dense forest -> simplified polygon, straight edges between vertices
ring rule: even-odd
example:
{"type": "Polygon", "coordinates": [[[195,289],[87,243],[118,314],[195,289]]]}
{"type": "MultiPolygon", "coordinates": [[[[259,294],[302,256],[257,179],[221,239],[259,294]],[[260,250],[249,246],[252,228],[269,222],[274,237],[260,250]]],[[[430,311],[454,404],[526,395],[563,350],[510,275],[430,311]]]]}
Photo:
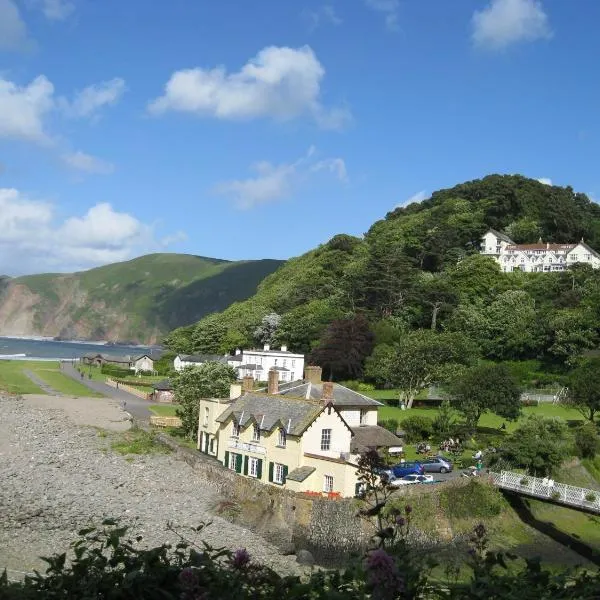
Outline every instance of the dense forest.
{"type": "Polygon", "coordinates": [[[267,342],[284,343],[295,350],[307,353],[334,379],[366,379],[380,385],[392,384],[384,366],[393,348],[410,347],[416,360],[430,360],[434,355],[441,365],[448,362],[469,364],[483,360],[527,363],[541,377],[558,377],[572,367],[580,356],[597,348],[600,340],[600,273],[582,264],[560,273],[503,273],[493,259],[478,254],[480,238],[490,227],[506,233],[517,242],[575,242],[583,238],[592,247],[600,250],[600,206],[568,187],[551,186],[520,176],[492,175],[433,193],[430,199],[394,210],[372,226],[362,239],[342,234],[298,258],[291,259],[261,283],[255,296],[206,317],[193,326],[173,330],[165,342],[173,352],[222,353],[267,342]]]}

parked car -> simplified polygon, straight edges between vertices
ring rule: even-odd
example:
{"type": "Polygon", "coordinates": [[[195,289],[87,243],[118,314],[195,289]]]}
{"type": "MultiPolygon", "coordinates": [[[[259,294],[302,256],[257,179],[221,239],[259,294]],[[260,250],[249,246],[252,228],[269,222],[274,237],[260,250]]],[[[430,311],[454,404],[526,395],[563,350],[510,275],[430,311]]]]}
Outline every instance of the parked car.
{"type": "Polygon", "coordinates": [[[417,484],[430,483],[434,483],[433,475],[425,475],[411,474],[403,477],[395,479],[390,482],[390,485],[394,487],[398,487],[406,485],[417,484]]]}
{"type": "Polygon", "coordinates": [[[395,479],[401,478],[405,476],[414,474],[421,475],[424,473],[424,469],[423,465],[419,462],[404,462],[396,465],[391,468],[391,471],[395,479]]]}
{"type": "Polygon", "coordinates": [[[453,464],[443,456],[437,456],[432,458],[421,461],[424,468],[424,472],[429,473],[435,472],[438,473],[447,473],[453,471],[453,464]]]}

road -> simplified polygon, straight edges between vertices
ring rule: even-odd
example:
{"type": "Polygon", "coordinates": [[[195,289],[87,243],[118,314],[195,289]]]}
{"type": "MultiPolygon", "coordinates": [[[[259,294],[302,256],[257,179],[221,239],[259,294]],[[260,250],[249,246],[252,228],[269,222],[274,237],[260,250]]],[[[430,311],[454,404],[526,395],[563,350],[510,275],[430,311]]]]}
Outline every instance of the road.
{"type": "Polygon", "coordinates": [[[133,416],[137,420],[144,421],[148,421],[152,413],[149,408],[150,403],[121,389],[114,388],[100,381],[88,379],[86,376],[82,379],[79,372],[68,362],[62,362],[62,372],[67,375],[78,381],[90,389],[119,402],[123,408],[133,416]]]}

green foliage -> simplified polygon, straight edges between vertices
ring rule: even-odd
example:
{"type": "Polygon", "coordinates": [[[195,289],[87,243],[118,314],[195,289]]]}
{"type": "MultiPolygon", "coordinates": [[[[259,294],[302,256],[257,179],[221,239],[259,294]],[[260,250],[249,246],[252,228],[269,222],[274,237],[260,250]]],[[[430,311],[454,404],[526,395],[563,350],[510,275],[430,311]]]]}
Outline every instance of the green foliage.
{"type": "Polygon", "coordinates": [[[531,416],[514,431],[502,446],[498,454],[493,456],[493,460],[502,460],[506,462],[513,468],[517,467],[526,469],[529,474],[545,476],[549,475],[560,466],[567,454],[567,431],[565,423],[557,419],[550,419],[541,417],[531,416]]]}
{"type": "Polygon", "coordinates": [[[446,488],[440,494],[440,506],[449,517],[458,519],[487,518],[499,515],[506,504],[501,492],[489,483],[475,479],[470,479],[467,485],[457,485],[446,488]]]}
{"type": "Polygon", "coordinates": [[[127,377],[131,375],[131,370],[129,369],[106,363],[101,365],[100,371],[103,375],[107,375],[113,377],[117,377],[122,378],[127,377]]]}
{"type": "Polygon", "coordinates": [[[576,429],[575,436],[575,443],[577,451],[579,457],[585,459],[593,459],[600,450],[600,440],[597,427],[592,423],[588,423],[576,429]]]}
{"type": "Polygon", "coordinates": [[[131,454],[136,454],[143,455],[147,454],[168,453],[170,449],[156,441],[156,433],[137,428],[130,429],[130,431],[120,434],[118,439],[112,443],[112,448],[117,452],[124,455],[131,454]]]}
{"type": "Polygon", "coordinates": [[[173,369],[173,361],[177,353],[168,351],[166,351],[161,355],[159,359],[155,360],[153,366],[158,375],[169,375],[173,369]]]}
{"type": "Polygon", "coordinates": [[[400,429],[405,432],[405,437],[408,442],[412,443],[422,441],[427,439],[433,434],[433,421],[429,417],[414,415],[416,416],[410,416],[404,419],[400,423],[400,429]]]}
{"type": "Polygon", "coordinates": [[[177,416],[181,417],[183,433],[190,439],[195,439],[198,430],[199,408],[199,401],[203,398],[224,398],[229,397],[230,384],[237,380],[235,371],[232,367],[226,364],[214,362],[208,362],[196,367],[189,367],[180,372],[173,380],[172,384],[176,400],[180,407],[177,411],[177,416]]]}
{"type": "Polygon", "coordinates": [[[470,369],[463,373],[450,384],[450,391],[452,406],[464,416],[467,424],[471,429],[476,427],[482,414],[489,411],[510,420],[515,420],[520,416],[521,406],[521,391],[514,378],[507,367],[501,364],[484,364],[470,369]]]}
{"type": "Polygon", "coordinates": [[[589,421],[594,422],[596,413],[600,412],[600,357],[597,357],[586,360],[570,374],[569,381],[568,403],[575,408],[589,421]]]}
{"type": "Polygon", "coordinates": [[[433,432],[441,441],[447,439],[454,433],[458,421],[456,412],[448,400],[444,400],[442,403],[432,424],[433,432]]]}
{"type": "Polygon", "coordinates": [[[393,433],[394,433],[395,435],[398,430],[399,425],[399,421],[397,419],[391,418],[392,419],[380,420],[378,421],[378,425],[387,429],[393,433]]]}

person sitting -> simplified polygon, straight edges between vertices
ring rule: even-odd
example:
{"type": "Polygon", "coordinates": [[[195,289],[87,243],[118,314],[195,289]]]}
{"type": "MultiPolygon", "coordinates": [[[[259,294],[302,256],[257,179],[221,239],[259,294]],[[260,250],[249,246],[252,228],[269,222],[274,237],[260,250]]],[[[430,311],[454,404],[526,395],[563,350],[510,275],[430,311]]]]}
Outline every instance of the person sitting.
{"type": "Polygon", "coordinates": [[[480,450],[478,450],[473,456],[474,459],[478,460],[482,458],[483,454],[484,453],[480,450]]]}

